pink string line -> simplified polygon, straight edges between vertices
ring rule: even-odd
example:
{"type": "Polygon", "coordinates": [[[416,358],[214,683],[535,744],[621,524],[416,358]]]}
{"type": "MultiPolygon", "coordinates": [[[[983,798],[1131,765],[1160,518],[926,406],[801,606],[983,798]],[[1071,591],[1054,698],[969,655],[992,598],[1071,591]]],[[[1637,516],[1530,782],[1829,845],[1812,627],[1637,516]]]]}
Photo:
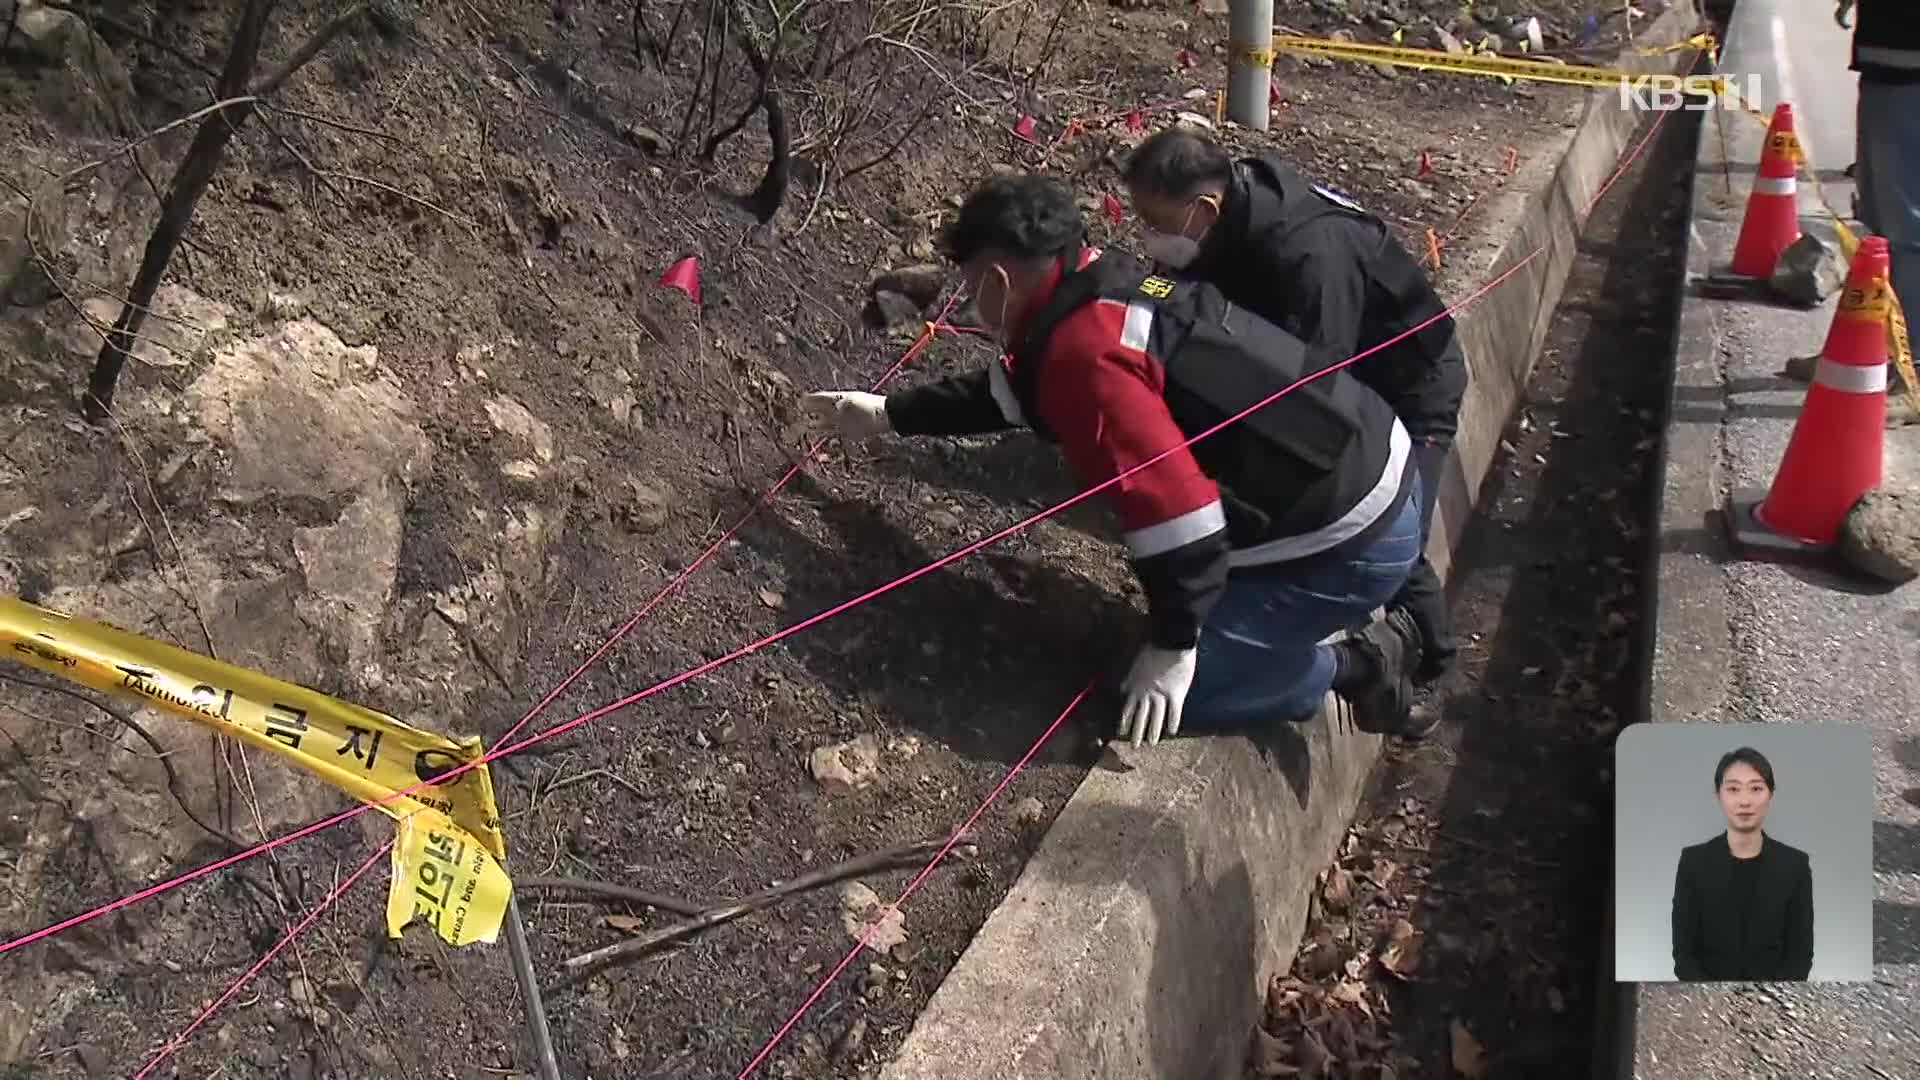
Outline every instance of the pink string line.
{"type": "MultiPolygon", "coordinates": [[[[1097,485],[905,575],[750,644],[517,743],[501,746],[428,782],[422,782],[373,802],[365,803],[263,843],[1,944],[1,955],[265,853],[429,787],[441,785],[470,770],[555,737],[745,657],[946,566],[1059,513],[1235,423],[1311,381],[1347,367],[1471,306],[1549,249],[1545,243],[1455,305],[1362,352],[1298,380],[1239,413],[1097,485]]],[[[1664,122],[1666,116],[1663,112],[1623,165],[1604,183],[1582,211],[1583,217],[1621,176],[1664,122]]]]}
{"type": "MultiPolygon", "coordinates": [[[[726,531],[640,608],[584,661],[499,738],[495,740],[497,745],[507,743],[641,622],[648,618],[658,605],[694,575],[744,527],[758,512],[771,503],[784,488],[804,467],[828,440],[823,437],[814,442],[803,456],[726,531]]],[[[960,299],[957,291],[948,301],[934,321],[928,324],[912,345],[871,387],[875,393],[929,345],[938,330],[945,328],[945,320],[960,299]]]]}
{"type": "MultiPolygon", "coordinates": [[[[886,912],[898,911],[979,818],[989,809],[1092,691],[1096,684],[1089,684],[1069,704],[1056,720],[1046,729],[932,860],[908,885],[886,912]]],[[[876,919],[854,948],[821,982],[738,1075],[737,1080],[743,1080],[766,1060],[853,961],[878,929],[880,919],[876,919]]],[[[1615,182],[1628,170],[1657,132],[1665,117],[1663,112],[1644,138],[1638,143],[1582,210],[1583,218],[1615,182]]],[[[1454,311],[1465,307],[1545,250],[1544,245],[1485,288],[1457,306],[1454,311]]]]}
{"type": "Polygon", "coordinates": [[[285,935],[174,1037],[134,1075],[133,1080],[143,1080],[187,1043],[191,1036],[262,971],[304,931],[331,907],[333,903],[374,866],[395,844],[397,837],[390,839],[373,853],[351,874],[343,880],[308,913],[287,931],[285,935]]]}
{"type": "MultiPolygon", "coordinates": [[[[793,466],[735,524],[665,586],[550,693],[497,741],[503,744],[548,706],[554,699],[656,608],[662,601],[700,569],[720,549],[785,487],[828,439],[816,439],[800,463],[793,466]]],[[[282,940],[179,1033],[134,1078],[141,1080],[187,1042],[188,1038],[295,939],[395,843],[392,838],[333,892],[308,916],[290,929],[282,940]]],[[[905,353],[872,386],[876,392],[926,348],[940,329],[951,329],[943,323],[959,299],[957,292],[905,353]]]]}
{"type": "Polygon", "coordinates": [[[1095,688],[1096,683],[1089,683],[1068,704],[987,796],[955,831],[927,865],[912,879],[899,896],[863,933],[853,948],[825,977],[802,1004],[742,1070],[735,1080],[742,1080],[763,1063],[831,986],[858,957],[880,927],[886,915],[903,907],[907,900],[970,832],[972,828],[1095,688]]]}

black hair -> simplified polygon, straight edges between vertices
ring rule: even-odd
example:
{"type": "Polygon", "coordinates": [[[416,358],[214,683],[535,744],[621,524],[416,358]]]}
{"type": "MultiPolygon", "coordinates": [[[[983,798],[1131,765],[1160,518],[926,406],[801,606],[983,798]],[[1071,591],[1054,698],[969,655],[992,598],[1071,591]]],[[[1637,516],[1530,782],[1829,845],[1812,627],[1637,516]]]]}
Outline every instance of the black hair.
{"type": "Polygon", "coordinates": [[[979,184],[962,204],[957,218],[946,228],[942,244],[948,257],[961,265],[987,251],[1000,251],[1025,260],[1063,256],[1079,245],[1085,234],[1085,225],[1072,192],[1055,179],[1033,174],[1005,174],[992,177],[979,184]]]}
{"type": "Polygon", "coordinates": [[[1757,750],[1750,747],[1741,747],[1727,753],[1719,760],[1714,777],[1714,786],[1717,791],[1724,780],[1725,773],[1733,764],[1745,764],[1757,771],[1771,793],[1775,786],[1774,773],[1768,759],[1757,750]]]}
{"type": "Polygon", "coordinates": [[[1229,184],[1232,178],[1233,160],[1227,151],[1212,141],[1185,128],[1176,126],[1157,133],[1146,140],[1129,158],[1123,174],[1123,182],[1134,191],[1162,197],[1181,197],[1206,183],[1229,184]]]}

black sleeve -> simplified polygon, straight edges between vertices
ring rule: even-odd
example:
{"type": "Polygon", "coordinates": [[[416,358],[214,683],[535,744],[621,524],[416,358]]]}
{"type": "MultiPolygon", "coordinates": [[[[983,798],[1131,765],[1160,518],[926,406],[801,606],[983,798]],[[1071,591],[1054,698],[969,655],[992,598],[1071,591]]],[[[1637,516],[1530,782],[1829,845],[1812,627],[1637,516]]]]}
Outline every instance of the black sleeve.
{"type": "Polygon", "coordinates": [[[1804,981],[1809,977],[1813,959],[1814,907],[1813,886],[1810,861],[1803,855],[1793,868],[1794,882],[1788,905],[1783,979],[1790,981],[1804,981]]]}
{"type": "Polygon", "coordinates": [[[886,395],[886,409],[889,421],[895,432],[903,435],[960,436],[1007,430],[1014,426],[1005,416],[992,394],[989,371],[984,369],[951,377],[918,387],[886,395]]]}
{"type": "Polygon", "coordinates": [[[1368,288],[1364,256],[1333,229],[1304,229],[1300,247],[1281,252],[1269,260],[1272,285],[1281,294],[1277,309],[1286,312],[1282,327],[1311,345],[1321,346],[1337,352],[1342,361],[1357,353],[1368,288]]]}
{"type": "Polygon", "coordinates": [[[1684,849],[1676,870],[1672,904],[1672,917],[1671,935],[1675,977],[1681,981],[1700,981],[1705,979],[1704,968],[1700,958],[1700,941],[1699,928],[1700,910],[1693,872],[1684,849]]]}
{"type": "Polygon", "coordinates": [[[1170,551],[1132,562],[1147,597],[1149,610],[1149,643],[1162,649],[1181,650],[1197,647],[1200,630],[1225,588],[1230,567],[1228,534],[1224,530],[1170,551]]]}

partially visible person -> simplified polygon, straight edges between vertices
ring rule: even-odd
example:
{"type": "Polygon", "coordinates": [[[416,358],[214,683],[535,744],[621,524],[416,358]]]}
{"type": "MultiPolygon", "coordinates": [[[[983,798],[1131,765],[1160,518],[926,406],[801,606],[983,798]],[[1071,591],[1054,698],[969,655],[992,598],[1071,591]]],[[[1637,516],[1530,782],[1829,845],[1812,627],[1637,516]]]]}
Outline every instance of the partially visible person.
{"type": "Polygon", "coordinates": [[[1763,828],[1776,786],[1772,764],[1757,750],[1743,746],[1722,756],[1715,770],[1715,790],[1727,823],[1726,831],[1705,842],[1683,848],[1676,871],[1672,908],[1672,947],[1676,978],[1682,981],[1804,981],[1810,974],[1814,950],[1814,901],[1809,855],[1766,834],[1763,828]]]}
{"type": "Polygon", "coordinates": [[[943,243],[987,328],[1007,354],[982,370],[885,395],[834,390],[804,396],[802,411],[818,428],[850,438],[883,434],[959,436],[1025,427],[1056,444],[1087,486],[1105,485],[1147,600],[1145,639],[1118,683],[1120,735],[1149,745],[1167,734],[1310,719],[1331,689],[1351,701],[1357,726],[1369,731],[1418,737],[1410,714],[1412,632],[1395,619],[1369,621],[1370,613],[1396,594],[1418,554],[1420,484],[1407,431],[1384,401],[1344,371],[1327,371],[1342,358],[1305,343],[1227,301],[1211,286],[1156,277],[1137,259],[1084,246],[1084,223],[1071,191],[1045,176],[1021,175],[990,178],[968,196],[943,243]],[[1363,624],[1366,628],[1333,646],[1320,641],[1363,624]],[[1268,398],[1314,374],[1320,375],[1259,408],[1268,398]]]}
{"type": "MultiPolygon", "coordinates": [[[[1911,325],[1920,296],[1920,10],[1912,1],[1872,0],[1858,9],[1852,42],[1851,69],[1859,74],[1855,177],[1859,218],[1867,229],[1889,240],[1892,288],[1911,325]]],[[[1853,0],[1841,0],[1835,18],[1845,27],[1853,0]]],[[[1896,365],[1892,377],[1900,378],[1896,365]]]]}
{"type": "Polygon", "coordinates": [[[1221,146],[1187,128],[1175,127],[1150,136],[1130,157],[1123,176],[1136,211],[1147,227],[1146,253],[1169,268],[1216,286],[1230,300],[1341,360],[1378,349],[1345,369],[1386,400],[1409,430],[1425,494],[1420,510],[1423,554],[1393,603],[1419,632],[1421,658],[1415,677],[1429,683],[1449,670],[1456,654],[1443,584],[1423,553],[1468,376],[1454,324],[1424,271],[1381,221],[1338,194],[1313,183],[1277,155],[1235,161],[1221,146]]]}

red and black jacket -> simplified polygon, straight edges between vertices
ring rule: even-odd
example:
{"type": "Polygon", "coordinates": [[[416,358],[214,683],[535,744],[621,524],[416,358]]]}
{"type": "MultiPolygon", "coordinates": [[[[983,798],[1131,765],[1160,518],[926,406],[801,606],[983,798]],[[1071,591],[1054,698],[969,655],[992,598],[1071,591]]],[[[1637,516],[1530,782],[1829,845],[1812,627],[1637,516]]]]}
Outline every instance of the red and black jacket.
{"type": "Polygon", "coordinates": [[[1159,458],[1105,491],[1121,520],[1135,569],[1149,597],[1151,643],[1168,649],[1192,648],[1231,571],[1253,573],[1337,556],[1363,546],[1391,521],[1410,493],[1411,438],[1386,402],[1343,370],[1302,381],[1348,357],[1312,347],[1240,307],[1203,282],[1154,277],[1145,265],[1125,255],[1085,250],[1023,316],[1014,353],[986,369],[887,396],[887,411],[894,430],[906,435],[964,435],[1024,426],[1058,445],[1089,487],[1159,458]],[[1246,418],[1181,449],[1182,445],[1287,387],[1295,388],[1246,418]]]}
{"type": "Polygon", "coordinates": [[[1393,340],[1345,370],[1386,399],[1416,438],[1452,438],[1469,374],[1455,340],[1455,325],[1423,269],[1380,221],[1341,194],[1313,182],[1276,155],[1237,161],[1218,224],[1210,231],[1197,258],[1182,273],[1211,282],[1233,301],[1308,343],[1351,357],[1393,340]],[[1425,328],[1392,341],[1422,322],[1425,328]]]}

